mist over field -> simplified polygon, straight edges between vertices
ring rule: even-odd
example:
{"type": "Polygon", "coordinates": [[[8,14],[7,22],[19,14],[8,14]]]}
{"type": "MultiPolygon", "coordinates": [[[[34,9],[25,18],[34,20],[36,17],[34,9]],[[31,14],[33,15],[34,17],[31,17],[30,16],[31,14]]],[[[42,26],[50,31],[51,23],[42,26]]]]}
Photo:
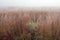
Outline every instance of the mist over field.
{"type": "Polygon", "coordinates": [[[60,0],[0,0],[0,40],[60,40],[60,0]]]}

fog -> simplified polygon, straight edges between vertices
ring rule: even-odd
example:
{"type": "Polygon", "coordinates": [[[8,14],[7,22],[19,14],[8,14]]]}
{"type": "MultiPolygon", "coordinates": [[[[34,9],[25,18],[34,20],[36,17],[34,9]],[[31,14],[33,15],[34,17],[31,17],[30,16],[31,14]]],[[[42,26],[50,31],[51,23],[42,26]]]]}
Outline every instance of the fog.
{"type": "Polygon", "coordinates": [[[0,0],[0,7],[60,7],[60,1],[58,0],[0,0]]]}

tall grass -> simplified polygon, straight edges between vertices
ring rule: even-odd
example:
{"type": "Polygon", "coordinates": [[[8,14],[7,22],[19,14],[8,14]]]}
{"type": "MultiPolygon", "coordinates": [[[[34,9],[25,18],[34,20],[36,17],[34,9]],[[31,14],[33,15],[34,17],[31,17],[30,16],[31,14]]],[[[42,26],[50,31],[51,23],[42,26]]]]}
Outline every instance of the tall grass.
{"type": "Polygon", "coordinates": [[[14,10],[15,11],[8,10],[10,11],[4,11],[0,12],[0,39],[3,40],[9,40],[7,39],[11,40],[60,40],[60,17],[59,19],[60,15],[60,12],[50,11],[49,10],[47,11],[43,10],[45,11],[37,10],[28,10],[30,11],[26,10],[16,10],[18,11],[14,10]],[[32,28],[35,28],[32,26],[36,26],[37,24],[40,26],[37,26],[38,28],[35,33],[32,29],[32,28]],[[31,32],[29,27],[29,26],[32,27],[31,29],[31,32]],[[35,24],[31,24],[31,25],[29,23],[37,23],[35,24]],[[28,26],[27,24],[28,24],[30,25],[28,26]],[[39,37],[39,35],[40,35],[40,36],[39,37]],[[31,39],[31,37],[32,37],[32,38],[31,39]],[[34,38],[35,38],[36,39],[34,39],[34,38]]]}

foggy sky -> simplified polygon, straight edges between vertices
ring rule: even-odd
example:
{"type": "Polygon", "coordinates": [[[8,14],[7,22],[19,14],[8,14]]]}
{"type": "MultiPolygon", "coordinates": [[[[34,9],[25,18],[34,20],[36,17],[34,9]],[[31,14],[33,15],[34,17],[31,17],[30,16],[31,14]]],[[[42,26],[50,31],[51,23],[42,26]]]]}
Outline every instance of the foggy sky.
{"type": "Polygon", "coordinates": [[[0,0],[0,7],[60,7],[60,1],[58,0],[0,0]]]}

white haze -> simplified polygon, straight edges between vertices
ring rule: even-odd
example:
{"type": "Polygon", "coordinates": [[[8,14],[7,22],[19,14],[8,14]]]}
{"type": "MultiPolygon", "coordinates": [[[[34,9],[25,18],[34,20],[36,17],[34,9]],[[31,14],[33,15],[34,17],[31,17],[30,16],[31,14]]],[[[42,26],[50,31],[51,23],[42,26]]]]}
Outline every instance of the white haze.
{"type": "Polygon", "coordinates": [[[60,7],[60,0],[0,0],[0,7],[60,7]]]}

